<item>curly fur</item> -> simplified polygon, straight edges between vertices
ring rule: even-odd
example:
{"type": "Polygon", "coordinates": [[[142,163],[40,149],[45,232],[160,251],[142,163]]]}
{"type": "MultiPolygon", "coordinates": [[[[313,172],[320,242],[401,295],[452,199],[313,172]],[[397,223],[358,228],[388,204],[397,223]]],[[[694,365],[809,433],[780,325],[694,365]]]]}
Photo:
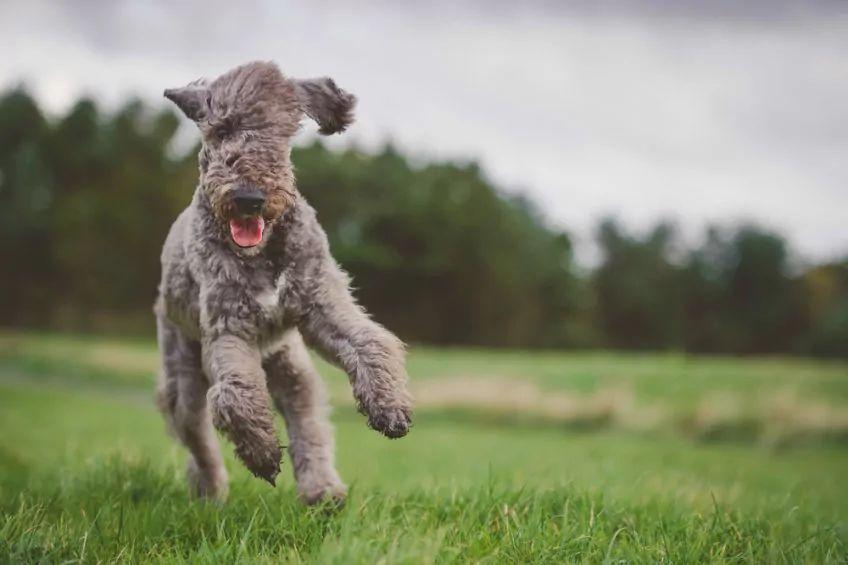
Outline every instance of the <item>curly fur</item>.
{"type": "Polygon", "coordinates": [[[326,237],[313,210],[296,189],[290,156],[290,142],[304,114],[318,122],[323,133],[342,131],[351,121],[355,98],[327,79],[297,80],[286,78],[273,63],[255,62],[237,68],[212,81],[201,80],[165,92],[201,130],[200,181],[190,204],[173,224],[162,251],[162,277],[155,309],[163,367],[157,400],[173,432],[190,451],[189,476],[192,491],[200,497],[225,499],[228,480],[213,427],[222,431],[235,446],[236,454],[253,473],[274,485],[282,452],[276,433],[269,395],[285,418],[295,475],[303,501],[343,500],[346,490],[334,467],[333,439],[324,387],[307,353],[306,343],[348,373],[359,408],[373,428],[392,438],[405,436],[411,424],[411,398],[408,394],[403,345],[394,335],[370,319],[351,294],[348,277],[331,257],[326,237]],[[231,192],[244,183],[260,188],[267,198],[262,214],[267,225],[259,245],[246,249],[235,245],[226,227],[234,213],[231,192]]]}

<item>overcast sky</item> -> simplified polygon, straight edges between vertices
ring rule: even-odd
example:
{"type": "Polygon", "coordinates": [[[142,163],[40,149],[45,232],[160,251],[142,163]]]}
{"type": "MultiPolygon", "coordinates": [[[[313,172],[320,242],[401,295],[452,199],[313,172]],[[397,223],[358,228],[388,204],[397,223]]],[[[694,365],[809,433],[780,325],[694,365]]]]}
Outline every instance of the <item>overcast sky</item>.
{"type": "Polygon", "coordinates": [[[92,95],[112,106],[133,94],[163,105],[162,90],[201,76],[214,76],[241,62],[272,58],[291,76],[329,75],[360,98],[357,125],[335,143],[355,143],[372,150],[390,139],[416,157],[480,161],[490,178],[507,192],[522,192],[538,203],[550,222],[577,235],[584,257],[591,257],[591,228],[599,217],[612,213],[638,230],[663,217],[675,218],[690,238],[706,223],[751,219],[785,232],[800,253],[817,260],[848,253],[848,2],[737,1],[521,2],[345,2],[151,1],[147,2],[4,0],[0,4],[0,89],[25,82],[51,112],[63,112],[80,94],[92,95]]]}

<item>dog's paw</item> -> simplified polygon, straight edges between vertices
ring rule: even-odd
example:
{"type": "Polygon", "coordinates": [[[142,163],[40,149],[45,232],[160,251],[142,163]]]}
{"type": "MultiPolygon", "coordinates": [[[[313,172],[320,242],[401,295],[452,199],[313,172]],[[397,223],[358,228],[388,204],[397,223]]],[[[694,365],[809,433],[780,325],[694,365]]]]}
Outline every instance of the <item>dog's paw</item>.
{"type": "Polygon", "coordinates": [[[410,407],[406,406],[395,406],[383,408],[370,414],[369,415],[369,426],[373,429],[392,439],[403,437],[408,433],[412,425],[412,412],[410,407]]]}
{"type": "Polygon", "coordinates": [[[257,436],[253,438],[243,438],[236,446],[235,452],[249,470],[257,477],[263,479],[273,486],[275,486],[276,477],[280,471],[282,456],[282,448],[276,438],[271,441],[257,436]]]}
{"type": "Polygon", "coordinates": [[[306,488],[299,486],[300,494],[300,498],[305,505],[312,506],[325,506],[331,509],[339,509],[343,507],[345,503],[347,495],[347,488],[339,482],[332,481],[325,484],[320,484],[310,485],[306,488]]]}
{"type": "Polygon", "coordinates": [[[237,382],[228,382],[215,384],[207,394],[214,426],[226,434],[235,445],[235,453],[254,475],[267,481],[273,486],[280,467],[282,456],[282,448],[277,437],[273,417],[264,391],[244,386],[237,382]]]}
{"type": "Polygon", "coordinates": [[[189,487],[190,495],[199,499],[212,502],[222,503],[226,501],[228,494],[228,477],[225,467],[220,467],[212,469],[201,469],[197,464],[193,457],[190,457],[187,466],[187,476],[189,487]]]}

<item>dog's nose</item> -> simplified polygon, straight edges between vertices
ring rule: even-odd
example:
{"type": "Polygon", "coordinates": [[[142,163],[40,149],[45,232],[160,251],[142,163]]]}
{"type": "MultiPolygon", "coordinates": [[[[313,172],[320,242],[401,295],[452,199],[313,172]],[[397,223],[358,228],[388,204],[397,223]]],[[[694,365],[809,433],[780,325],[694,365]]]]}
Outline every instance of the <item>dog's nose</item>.
{"type": "Polygon", "coordinates": [[[238,212],[244,215],[254,215],[261,212],[266,200],[265,196],[260,189],[250,188],[239,188],[234,191],[232,195],[232,200],[238,212]]]}

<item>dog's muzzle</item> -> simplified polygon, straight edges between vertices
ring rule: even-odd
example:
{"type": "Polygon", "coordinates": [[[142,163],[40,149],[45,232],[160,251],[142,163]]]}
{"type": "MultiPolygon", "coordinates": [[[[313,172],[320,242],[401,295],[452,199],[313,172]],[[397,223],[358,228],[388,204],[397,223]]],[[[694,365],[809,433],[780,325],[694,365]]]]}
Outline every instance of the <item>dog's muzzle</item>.
{"type": "Polygon", "coordinates": [[[262,214],[266,203],[266,196],[262,190],[254,186],[239,186],[232,191],[230,198],[234,214],[229,219],[230,234],[233,241],[238,247],[245,248],[255,247],[262,242],[265,231],[265,221],[262,214]]]}

